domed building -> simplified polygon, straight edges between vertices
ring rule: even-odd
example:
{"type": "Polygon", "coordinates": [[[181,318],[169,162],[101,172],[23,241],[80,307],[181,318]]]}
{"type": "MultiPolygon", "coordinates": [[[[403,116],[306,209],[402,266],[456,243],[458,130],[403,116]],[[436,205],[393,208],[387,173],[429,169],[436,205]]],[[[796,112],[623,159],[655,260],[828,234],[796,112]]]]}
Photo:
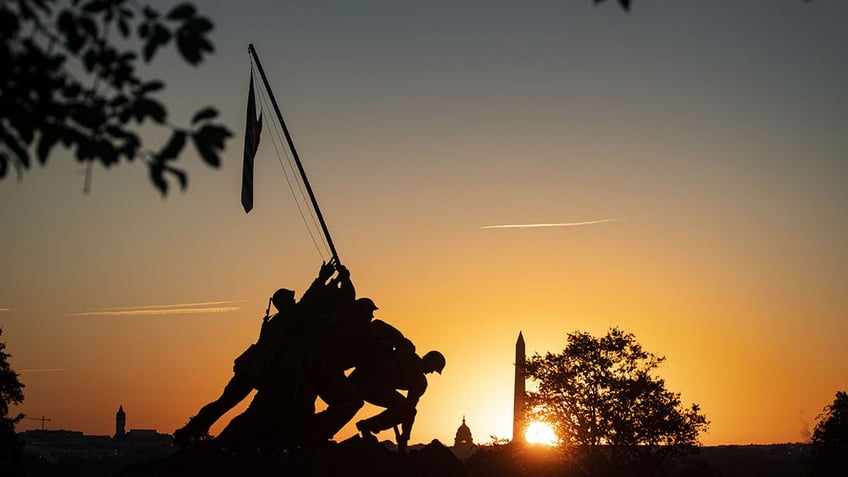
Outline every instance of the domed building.
{"type": "Polygon", "coordinates": [[[462,423],[459,427],[456,432],[454,444],[452,450],[459,459],[463,460],[469,457],[474,451],[476,447],[473,441],[473,437],[470,428],[466,425],[465,416],[462,417],[462,423]]]}

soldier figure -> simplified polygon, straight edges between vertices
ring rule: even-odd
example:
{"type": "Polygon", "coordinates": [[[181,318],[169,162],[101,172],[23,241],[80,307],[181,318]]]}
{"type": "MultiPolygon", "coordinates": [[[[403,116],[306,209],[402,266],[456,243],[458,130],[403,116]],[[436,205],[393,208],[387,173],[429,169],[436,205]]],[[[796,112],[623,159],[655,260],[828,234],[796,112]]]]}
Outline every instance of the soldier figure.
{"type": "Polygon", "coordinates": [[[384,411],[370,418],[358,421],[355,425],[364,437],[370,437],[383,430],[394,428],[399,450],[404,452],[410,436],[416,413],[417,403],[426,390],[428,382],[425,375],[434,372],[441,373],[445,365],[445,358],[439,351],[431,351],[420,357],[415,353],[399,349],[392,352],[392,359],[357,368],[350,376],[350,380],[357,388],[365,401],[384,408],[384,411]],[[398,390],[407,390],[405,398],[398,390]],[[397,425],[401,426],[400,432],[397,425]]]}

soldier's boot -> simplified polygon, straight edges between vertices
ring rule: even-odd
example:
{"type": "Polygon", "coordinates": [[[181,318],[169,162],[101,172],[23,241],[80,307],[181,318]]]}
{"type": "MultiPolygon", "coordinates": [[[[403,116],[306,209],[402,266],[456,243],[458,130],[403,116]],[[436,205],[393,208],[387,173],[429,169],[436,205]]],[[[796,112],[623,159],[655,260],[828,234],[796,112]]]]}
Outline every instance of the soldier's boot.
{"type": "Polygon", "coordinates": [[[174,431],[173,435],[175,445],[179,448],[186,448],[194,446],[207,433],[206,429],[208,428],[198,421],[196,416],[189,419],[189,422],[183,427],[174,431]]]}
{"type": "Polygon", "coordinates": [[[356,423],[356,428],[360,433],[361,437],[365,440],[370,440],[376,442],[377,440],[375,432],[377,432],[374,428],[369,425],[368,419],[364,419],[366,420],[361,420],[356,423]]]}

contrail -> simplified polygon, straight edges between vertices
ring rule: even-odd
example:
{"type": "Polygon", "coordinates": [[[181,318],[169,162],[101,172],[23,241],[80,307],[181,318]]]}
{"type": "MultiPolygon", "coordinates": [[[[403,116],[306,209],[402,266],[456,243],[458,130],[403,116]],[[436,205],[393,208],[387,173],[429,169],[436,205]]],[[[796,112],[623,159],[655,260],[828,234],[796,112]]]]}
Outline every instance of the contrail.
{"type": "Polygon", "coordinates": [[[565,223],[548,223],[526,224],[493,225],[480,227],[480,229],[494,229],[517,228],[533,228],[556,227],[568,227],[590,225],[618,221],[618,219],[601,219],[599,220],[565,223]]]}
{"type": "Polygon", "coordinates": [[[0,307],[0,313],[8,311],[12,310],[9,308],[0,307]]]}
{"type": "Polygon", "coordinates": [[[42,368],[40,369],[25,369],[17,370],[18,373],[34,373],[55,372],[62,372],[66,370],[62,368],[42,368]]]}
{"type": "Polygon", "coordinates": [[[218,305],[234,303],[243,303],[248,301],[246,300],[228,300],[224,301],[215,301],[191,303],[160,305],[131,306],[133,307],[119,307],[109,308],[110,311],[129,310],[142,310],[147,309],[170,308],[200,307],[211,305],[218,305]]]}
{"type": "Polygon", "coordinates": [[[248,300],[229,300],[225,301],[216,301],[162,305],[152,305],[128,307],[119,307],[74,313],[68,316],[151,316],[164,315],[187,314],[220,313],[240,310],[241,306],[208,306],[211,305],[222,305],[245,302],[248,300]]]}

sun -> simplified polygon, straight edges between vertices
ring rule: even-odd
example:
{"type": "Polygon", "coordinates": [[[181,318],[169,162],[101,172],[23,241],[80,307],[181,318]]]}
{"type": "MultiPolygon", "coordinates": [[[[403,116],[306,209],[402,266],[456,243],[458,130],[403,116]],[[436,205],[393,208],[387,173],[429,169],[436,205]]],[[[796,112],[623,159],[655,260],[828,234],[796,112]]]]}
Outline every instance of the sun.
{"type": "Polygon", "coordinates": [[[526,443],[534,444],[538,444],[550,446],[556,445],[558,441],[557,437],[551,425],[542,421],[535,421],[528,424],[525,434],[526,443]]]}

